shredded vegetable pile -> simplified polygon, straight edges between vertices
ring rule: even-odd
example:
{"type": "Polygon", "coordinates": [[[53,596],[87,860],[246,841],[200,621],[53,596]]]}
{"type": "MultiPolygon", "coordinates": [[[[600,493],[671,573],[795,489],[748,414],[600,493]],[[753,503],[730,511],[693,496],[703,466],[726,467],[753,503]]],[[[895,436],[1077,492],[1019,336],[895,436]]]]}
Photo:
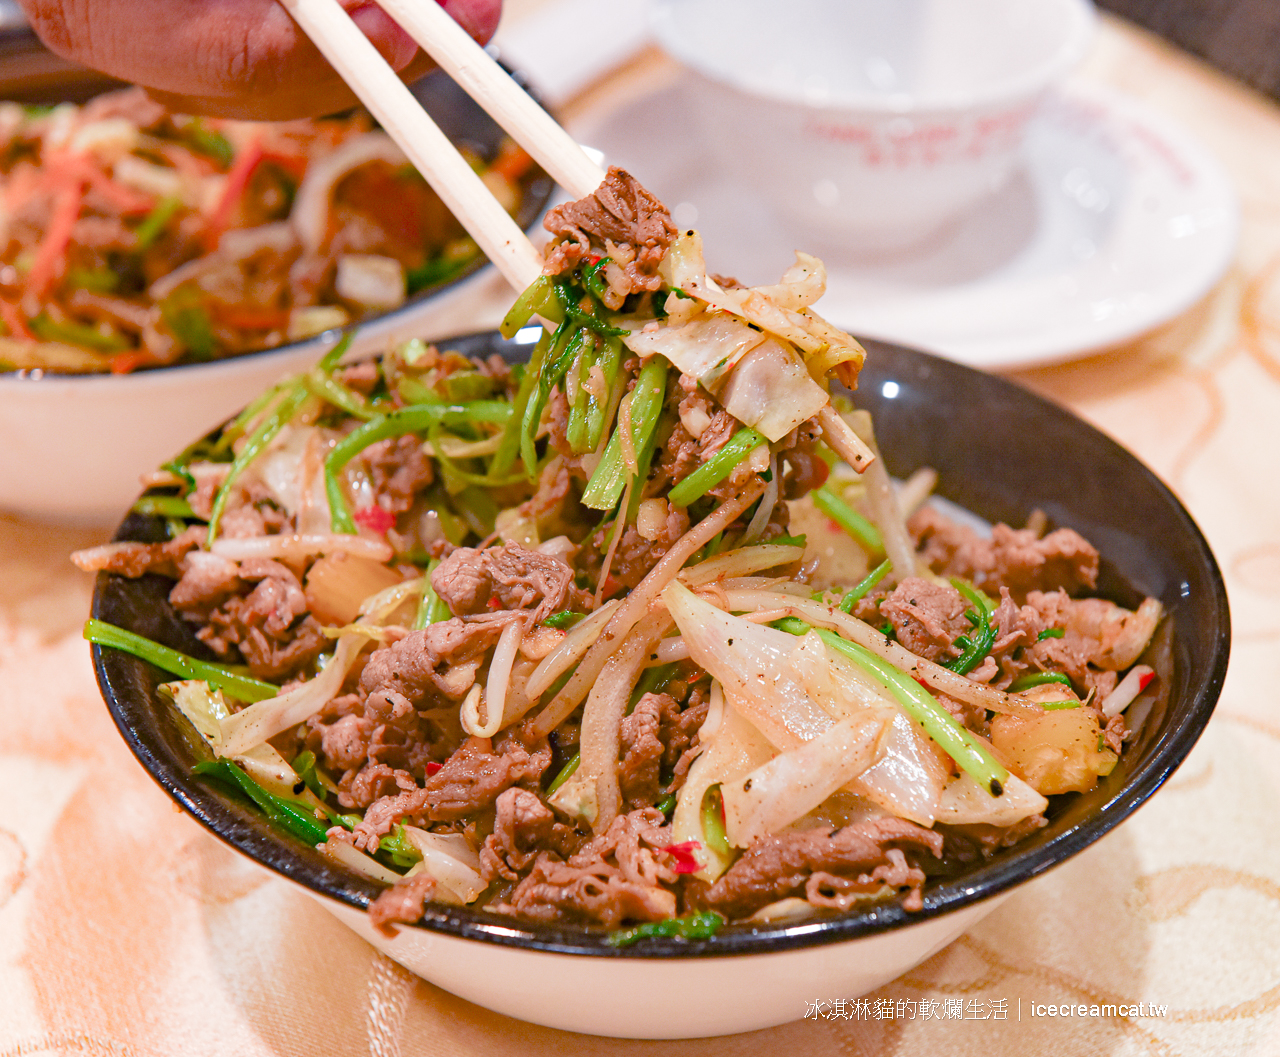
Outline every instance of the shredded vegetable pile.
{"type": "MultiPolygon", "coordinates": [[[[172,114],[136,89],[101,96],[83,107],[32,108],[0,103],[0,369],[69,373],[124,372],[168,364],[206,361],[299,340],[386,310],[453,277],[480,256],[477,247],[396,147],[365,115],[274,124],[227,121],[172,114]]],[[[531,159],[508,140],[495,159],[470,158],[490,189],[512,214],[518,209],[531,159]]]]}
{"type": "Polygon", "coordinates": [[[803,254],[777,285],[750,289],[706,273],[696,232],[677,233],[664,208],[626,174],[614,169],[595,196],[553,210],[545,274],[518,298],[503,328],[532,351],[523,365],[410,342],[374,362],[342,365],[340,346],[308,374],[282,384],[150,477],[137,511],[168,523],[163,543],[118,542],[77,554],[80,566],[132,577],[153,571],[175,578],[168,600],[217,660],[200,660],[95,620],[85,630],[92,642],[138,655],[176,677],[162,688],[205,740],[201,778],[237,792],[287,834],[388,887],[369,910],[383,930],[419,920],[431,902],[475,905],[491,913],[606,928],[620,945],[656,936],[709,937],[726,921],[774,921],[861,910],[890,899],[920,909],[934,877],[951,875],[1036,833],[1058,798],[1090,790],[1111,771],[1172,680],[1167,624],[1154,598],[1131,611],[1094,596],[1099,554],[1073,531],[1044,523],[976,529],[932,500],[930,470],[894,482],[876,457],[871,421],[850,402],[864,350],[811,311],[825,284],[822,263],[803,254]]]}

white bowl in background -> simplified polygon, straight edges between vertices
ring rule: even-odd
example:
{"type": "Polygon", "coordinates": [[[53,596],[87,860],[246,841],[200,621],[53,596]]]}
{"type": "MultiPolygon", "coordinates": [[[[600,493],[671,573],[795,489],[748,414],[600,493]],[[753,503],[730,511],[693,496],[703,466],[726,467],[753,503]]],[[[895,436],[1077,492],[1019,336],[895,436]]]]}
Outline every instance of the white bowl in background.
{"type": "MultiPolygon", "coordinates": [[[[23,372],[0,374],[0,509],[46,520],[111,525],[142,491],[139,474],[176,456],[195,438],[217,427],[277,381],[312,367],[342,336],[336,329],[304,342],[201,364],[180,365],[121,375],[58,375],[23,372]]],[[[490,266],[423,300],[358,325],[348,357],[352,360],[382,353],[392,345],[415,337],[430,341],[480,325],[495,325],[499,320],[480,318],[477,306],[501,302],[505,283],[490,266]]]]}
{"type": "Polygon", "coordinates": [[[1048,91],[1077,65],[1091,42],[1096,17],[1090,0],[789,0],[658,0],[653,27],[662,47],[697,75],[697,103],[706,133],[725,166],[732,166],[819,249],[837,246],[843,253],[899,251],[916,245],[1002,187],[1016,167],[1024,129],[1048,91]]]}

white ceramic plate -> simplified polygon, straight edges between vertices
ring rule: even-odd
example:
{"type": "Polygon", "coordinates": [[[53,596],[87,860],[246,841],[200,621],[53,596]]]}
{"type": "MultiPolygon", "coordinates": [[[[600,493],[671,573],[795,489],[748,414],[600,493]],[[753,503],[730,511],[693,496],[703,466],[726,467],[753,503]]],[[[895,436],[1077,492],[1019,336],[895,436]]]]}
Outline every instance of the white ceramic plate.
{"type": "MultiPolygon", "coordinates": [[[[680,227],[696,226],[703,234],[709,268],[752,285],[776,281],[799,247],[822,256],[828,267],[828,291],[816,307],[825,317],[857,334],[913,345],[982,369],[1010,369],[1059,361],[1119,344],[1171,319],[1205,295],[1230,265],[1238,236],[1238,209],[1234,190],[1222,167],[1187,132],[1139,102],[1095,87],[1075,85],[1051,99],[1028,133],[1024,164],[1009,184],[981,208],[906,257],[861,260],[847,245],[823,245],[821,235],[791,230],[705,151],[689,99],[690,82],[685,79],[616,111],[595,126],[574,130],[613,161],[634,171],[671,209],[680,227]]],[[[787,165],[789,160],[762,156],[760,165],[787,165]]]]}

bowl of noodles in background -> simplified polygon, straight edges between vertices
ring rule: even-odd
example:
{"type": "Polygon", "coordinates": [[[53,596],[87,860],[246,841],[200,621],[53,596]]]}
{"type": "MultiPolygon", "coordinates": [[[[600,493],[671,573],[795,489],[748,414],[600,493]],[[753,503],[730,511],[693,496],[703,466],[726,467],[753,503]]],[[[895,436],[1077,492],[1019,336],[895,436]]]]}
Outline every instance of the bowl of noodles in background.
{"type": "MultiPolygon", "coordinates": [[[[156,689],[167,677],[146,662],[117,650],[94,647],[98,682],[118,728],[140,762],[179,805],[226,844],[315,899],[388,956],[440,987],[505,1015],[568,1030],[621,1037],[678,1038],[742,1032],[798,1019],[815,995],[855,997],[894,979],[969,929],[1012,891],[1095,843],[1143,804],[1187,756],[1210,718],[1225,676],[1230,630],[1224,583],[1206,541],[1178,499],[1135,457],[1080,419],[1003,379],[898,346],[869,341],[855,403],[873,416],[880,450],[889,472],[900,481],[927,467],[937,475],[934,495],[985,522],[1071,528],[1096,545],[1101,557],[1096,594],[1125,607],[1153,597],[1168,615],[1163,695],[1114,769],[1088,791],[1052,802],[1046,825],[1014,845],[928,881],[916,908],[892,900],[826,916],[730,922],[708,937],[651,936],[641,943],[621,945],[607,928],[492,913],[472,907],[430,903],[420,921],[387,935],[373,926],[367,910],[383,886],[282,832],[240,796],[192,773],[207,749],[172,702],[156,689]]],[[[205,657],[190,628],[169,604],[170,579],[152,575],[132,579],[103,572],[97,585],[92,616],[180,650],[205,657]]],[[[440,348],[475,357],[527,358],[529,344],[484,332],[440,343],[440,348]]],[[[158,543],[168,538],[164,518],[133,511],[120,526],[115,539],[158,543]]]]}
{"type": "MultiPolygon", "coordinates": [[[[140,92],[55,59],[22,27],[0,33],[0,138],[5,246],[0,255],[0,509],[43,518],[109,523],[138,491],[137,467],[158,465],[283,376],[305,369],[348,334],[353,357],[382,351],[398,340],[455,332],[498,279],[477,248],[391,141],[361,113],[270,125],[171,115],[140,92]]],[[[448,78],[431,74],[414,86],[415,94],[525,229],[536,223],[552,193],[552,181],[448,78]]]]}

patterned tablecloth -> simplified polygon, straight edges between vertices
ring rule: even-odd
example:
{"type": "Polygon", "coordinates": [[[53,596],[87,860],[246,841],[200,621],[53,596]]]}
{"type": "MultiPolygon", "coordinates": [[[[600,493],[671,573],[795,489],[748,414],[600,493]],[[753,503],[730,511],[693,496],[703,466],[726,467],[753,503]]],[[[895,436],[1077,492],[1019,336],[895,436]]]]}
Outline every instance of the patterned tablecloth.
{"type": "MultiPolygon", "coordinates": [[[[910,973],[860,1001],[817,993],[790,1025],[742,1037],[671,1043],[619,1042],[561,1033],[492,1015],[420,981],[382,957],[308,900],[229,851],[176,809],[130,757],[99,700],[81,631],[92,583],[66,560],[70,550],[103,540],[105,529],[71,529],[0,517],[0,1057],[79,1053],[168,1057],[176,1054],[277,1055],[575,1054],[654,1053],[967,1054],[1274,1054],[1280,1047],[1280,858],[1275,791],[1280,774],[1280,719],[1274,714],[1280,643],[1280,113],[1276,105],[1121,24],[1107,23],[1086,71],[1086,77],[1132,94],[1183,123],[1228,167],[1244,210],[1241,246],[1230,272],[1203,301],[1153,334],[1105,354],[1017,375],[1017,380],[1066,405],[1131,448],[1174,488],[1207,534],[1228,580],[1235,630],[1230,672],[1215,718],[1187,763],[1145,808],[1101,843],[1017,893],[975,929],[910,973]],[[1125,1015],[1079,1015],[1081,1006],[1124,1005],[1125,1015]],[[1047,1016],[1048,1005],[1077,1007],[1070,1018],[1047,1016]]],[[[570,103],[569,118],[592,112],[650,76],[664,61],[646,52],[570,103]]]]}

